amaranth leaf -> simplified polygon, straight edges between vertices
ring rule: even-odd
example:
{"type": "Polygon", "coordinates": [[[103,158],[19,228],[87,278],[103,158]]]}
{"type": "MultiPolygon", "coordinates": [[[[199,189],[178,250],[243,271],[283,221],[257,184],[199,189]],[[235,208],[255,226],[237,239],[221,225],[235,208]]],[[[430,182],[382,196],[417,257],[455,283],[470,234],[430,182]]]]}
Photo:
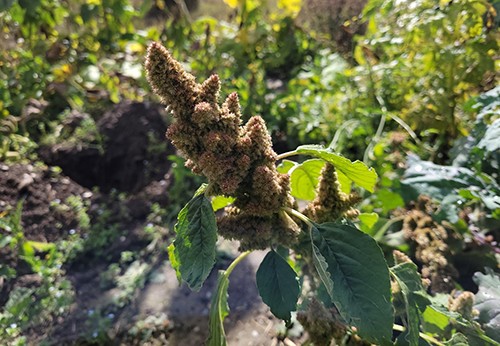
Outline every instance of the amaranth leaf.
{"type": "Polygon", "coordinates": [[[417,270],[417,266],[413,263],[401,263],[391,268],[391,271],[401,290],[405,306],[406,314],[404,321],[407,331],[406,336],[406,340],[410,346],[419,345],[420,313],[424,311],[426,307],[430,302],[426,297],[426,293],[422,285],[421,278],[417,270]]]}
{"type": "Polygon", "coordinates": [[[179,271],[183,280],[186,281],[190,288],[194,290],[199,290],[210,273],[215,262],[215,257],[216,251],[215,246],[217,238],[217,228],[215,215],[210,202],[202,193],[203,187],[197,191],[196,195],[180,212],[178,216],[178,221],[175,226],[176,238],[173,243],[175,247],[173,251],[178,262],[179,271]]]}
{"type": "Polygon", "coordinates": [[[291,320],[291,311],[295,311],[297,306],[297,302],[300,292],[300,287],[297,275],[287,262],[276,251],[272,250],[265,256],[256,273],[256,280],[259,293],[265,303],[270,307],[271,311],[275,316],[288,322],[291,320]]]}
{"type": "Polygon", "coordinates": [[[325,223],[317,226],[318,232],[313,232],[313,241],[328,264],[327,270],[333,282],[333,302],[346,322],[356,327],[360,336],[372,342],[382,345],[387,345],[391,344],[393,317],[389,271],[382,252],[373,238],[351,226],[332,223],[325,223]]]}
{"type": "Polygon", "coordinates": [[[297,147],[296,153],[308,155],[320,158],[334,165],[336,169],[344,174],[349,179],[359,186],[371,192],[373,192],[378,177],[374,169],[370,168],[360,161],[353,162],[347,158],[335,153],[331,150],[319,145],[305,145],[297,147]]]}

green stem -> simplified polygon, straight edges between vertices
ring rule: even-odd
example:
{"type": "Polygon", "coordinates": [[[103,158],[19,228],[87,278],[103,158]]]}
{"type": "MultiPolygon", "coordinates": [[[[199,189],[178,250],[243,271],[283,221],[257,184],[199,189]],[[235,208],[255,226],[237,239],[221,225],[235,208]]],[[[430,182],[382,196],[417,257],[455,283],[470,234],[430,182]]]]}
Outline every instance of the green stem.
{"type": "Polygon", "coordinates": [[[295,149],[294,151],[286,152],[279,155],[277,157],[276,161],[278,161],[287,157],[294,156],[298,155],[299,154],[295,149]]]}
{"type": "Polygon", "coordinates": [[[223,275],[226,277],[230,277],[229,276],[236,266],[247,256],[252,252],[250,251],[246,251],[242,253],[229,265],[229,267],[225,270],[223,275]]]}
{"type": "Polygon", "coordinates": [[[373,237],[376,241],[380,241],[383,236],[385,233],[389,228],[391,226],[395,223],[400,221],[404,220],[405,216],[398,216],[400,217],[396,217],[386,222],[377,232],[373,237]]]}
{"type": "Polygon", "coordinates": [[[350,120],[345,122],[336,130],[336,131],[332,140],[329,146],[327,147],[330,149],[335,149],[340,138],[340,136],[344,130],[348,127],[354,126],[360,122],[356,120],[350,120]]]}
{"type": "Polygon", "coordinates": [[[398,116],[394,114],[388,113],[389,117],[393,120],[395,121],[410,135],[417,145],[421,146],[425,146],[425,150],[429,150],[427,144],[424,145],[419,139],[415,132],[412,130],[410,126],[399,117],[398,116]]]}
{"type": "MultiPolygon", "coordinates": [[[[433,344],[440,346],[445,346],[445,344],[439,341],[433,337],[425,334],[421,332],[419,332],[419,337],[433,344]]],[[[393,330],[403,332],[407,329],[405,327],[397,324],[394,324],[393,326],[393,330]]]]}
{"type": "Polygon", "coordinates": [[[294,209],[288,207],[284,207],[283,210],[291,216],[295,216],[296,217],[308,225],[309,229],[313,227],[313,224],[311,220],[307,217],[301,213],[294,209]]]}

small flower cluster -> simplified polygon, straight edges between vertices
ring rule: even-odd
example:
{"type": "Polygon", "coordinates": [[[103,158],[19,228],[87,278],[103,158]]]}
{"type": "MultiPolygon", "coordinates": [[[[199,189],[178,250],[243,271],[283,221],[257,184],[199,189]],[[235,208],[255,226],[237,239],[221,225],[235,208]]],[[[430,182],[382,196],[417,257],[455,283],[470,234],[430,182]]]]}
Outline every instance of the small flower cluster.
{"type": "Polygon", "coordinates": [[[240,240],[242,249],[254,249],[267,247],[274,242],[285,244],[295,237],[300,230],[296,223],[280,211],[283,207],[292,207],[293,201],[289,192],[289,175],[278,173],[275,167],[276,156],[264,120],[258,116],[252,117],[246,124],[242,125],[239,101],[236,93],[230,94],[222,105],[219,104],[220,81],[217,75],[213,75],[201,84],[196,83],[194,76],[186,72],[161,44],[153,43],[149,47],[145,66],[148,80],[154,91],[171,110],[175,120],[167,132],[167,136],[187,160],[186,164],[194,173],[204,175],[208,180],[209,184],[206,194],[211,195],[235,196],[234,206],[218,222],[220,234],[227,238],[240,240]]]}
{"type": "Polygon", "coordinates": [[[319,188],[317,196],[311,204],[309,204],[303,212],[307,216],[319,223],[335,220],[341,216],[354,217],[358,214],[357,210],[352,207],[362,199],[358,195],[354,194],[347,195],[341,191],[336,171],[334,166],[328,163],[327,162],[321,173],[321,177],[319,183],[319,188]]]}

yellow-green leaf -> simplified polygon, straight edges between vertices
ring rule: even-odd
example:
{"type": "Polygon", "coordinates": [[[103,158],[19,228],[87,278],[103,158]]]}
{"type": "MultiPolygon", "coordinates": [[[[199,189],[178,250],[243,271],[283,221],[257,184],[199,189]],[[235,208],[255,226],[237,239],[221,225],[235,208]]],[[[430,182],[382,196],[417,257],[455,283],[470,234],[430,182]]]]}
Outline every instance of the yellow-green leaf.
{"type": "Polygon", "coordinates": [[[303,162],[303,163],[294,167],[290,172],[290,176],[291,194],[296,198],[309,201],[314,199],[321,171],[325,164],[324,160],[318,159],[312,159],[303,162]]]}
{"type": "Polygon", "coordinates": [[[320,158],[334,165],[337,171],[341,172],[350,180],[359,186],[373,193],[377,180],[378,176],[373,168],[370,168],[360,161],[355,161],[353,162],[346,158],[336,153],[331,150],[320,145],[304,145],[298,147],[296,151],[298,153],[312,156],[320,158]]]}

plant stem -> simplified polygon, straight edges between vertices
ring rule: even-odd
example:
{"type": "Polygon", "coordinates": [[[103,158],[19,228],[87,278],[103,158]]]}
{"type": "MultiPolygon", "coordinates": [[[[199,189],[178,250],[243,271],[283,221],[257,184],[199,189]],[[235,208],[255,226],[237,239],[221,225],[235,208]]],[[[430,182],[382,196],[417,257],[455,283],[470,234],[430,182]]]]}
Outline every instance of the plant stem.
{"type": "Polygon", "coordinates": [[[229,266],[224,272],[223,276],[229,277],[229,276],[236,266],[247,256],[252,252],[250,251],[246,251],[242,253],[229,265],[229,266]]]}
{"type": "Polygon", "coordinates": [[[294,151],[286,152],[279,155],[277,157],[276,161],[278,161],[287,157],[298,155],[297,151],[295,149],[294,151]]]}
{"type": "MultiPolygon", "coordinates": [[[[445,344],[439,341],[433,337],[425,334],[421,332],[419,332],[419,337],[433,344],[440,346],[445,346],[445,344]]],[[[407,329],[403,326],[396,324],[393,325],[393,330],[400,331],[402,332],[406,330],[407,329]]]]}
{"type": "Polygon", "coordinates": [[[360,122],[356,120],[350,120],[345,122],[336,130],[336,131],[332,140],[328,148],[334,150],[340,138],[341,133],[348,127],[354,126],[360,122]]]}
{"type": "Polygon", "coordinates": [[[298,218],[302,221],[307,224],[309,228],[313,228],[313,224],[311,220],[307,217],[301,213],[294,209],[287,207],[284,208],[282,208],[283,210],[291,216],[294,216],[298,218]]]}
{"type": "Polygon", "coordinates": [[[385,233],[389,228],[391,226],[395,223],[400,221],[404,220],[405,216],[398,216],[400,217],[396,217],[386,222],[377,232],[373,237],[376,241],[380,241],[383,236],[385,233]]]}

